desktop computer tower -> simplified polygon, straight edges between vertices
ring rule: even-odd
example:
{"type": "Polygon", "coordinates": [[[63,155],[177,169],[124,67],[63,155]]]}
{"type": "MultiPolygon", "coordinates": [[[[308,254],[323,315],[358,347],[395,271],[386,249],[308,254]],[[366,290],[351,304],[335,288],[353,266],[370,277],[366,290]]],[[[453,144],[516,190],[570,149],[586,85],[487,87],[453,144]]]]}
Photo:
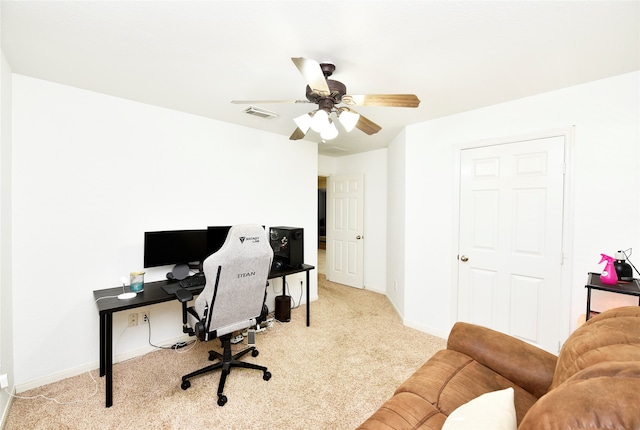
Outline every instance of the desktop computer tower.
{"type": "Polygon", "coordinates": [[[301,266],[304,262],[304,237],[303,228],[278,226],[269,228],[269,234],[270,244],[274,252],[274,268],[279,269],[279,268],[292,267],[296,268],[301,266]]]}

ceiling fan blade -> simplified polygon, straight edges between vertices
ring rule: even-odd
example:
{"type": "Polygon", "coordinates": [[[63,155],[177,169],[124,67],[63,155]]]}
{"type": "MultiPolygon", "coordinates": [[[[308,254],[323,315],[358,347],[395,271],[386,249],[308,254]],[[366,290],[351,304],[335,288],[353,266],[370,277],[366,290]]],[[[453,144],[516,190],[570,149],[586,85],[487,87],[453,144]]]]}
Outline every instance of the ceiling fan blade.
{"type": "Polygon", "coordinates": [[[304,138],[305,137],[305,133],[299,128],[296,128],[292,134],[289,139],[292,140],[299,140],[304,138]]]}
{"type": "Polygon", "coordinates": [[[234,104],[265,104],[274,103],[272,104],[281,103],[295,104],[306,103],[311,103],[310,101],[306,100],[232,100],[231,103],[234,104]]]}
{"type": "MultiPolygon", "coordinates": [[[[357,128],[367,134],[371,135],[375,134],[381,130],[381,127],[377,124],[360,114],[360,116],[358,121],[355,126],[357,128]]],[[[353,109],[352,112],[357,113],[353,109]]]]}
{"type": "Polygon", "coordinates": [[[301,57],[292,57],[292,60],[304,78],[310,88],[316,93],[328,95],[330,90],[320,65],[317,61],[301,57]]]}
{"type": "Polygon", "coordinates": [[[342,102],[348,105],[365,106],[376,106],[399,107],[410,107],[414,108],[419,106],[420,102],[416,95],[410,94],[371,94],[367,95],[346,95],[342,97],[342,102]]]}

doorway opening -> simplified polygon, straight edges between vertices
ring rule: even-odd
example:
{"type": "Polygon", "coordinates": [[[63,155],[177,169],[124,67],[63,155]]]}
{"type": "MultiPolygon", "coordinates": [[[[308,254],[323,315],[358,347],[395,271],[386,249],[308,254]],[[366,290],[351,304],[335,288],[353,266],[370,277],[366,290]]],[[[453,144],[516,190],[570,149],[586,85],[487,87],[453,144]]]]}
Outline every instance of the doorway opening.
{"type": "Polygon", "coordinates": [[[317,189],[318,199],[318,209],[317,226],[318,236],[317,240],[318,246],[318,255],[317,257],[318,265],[317,274],[326,274],[326,197],[327,177],[322,176],[318,176],[318,185],[317,189]]]}

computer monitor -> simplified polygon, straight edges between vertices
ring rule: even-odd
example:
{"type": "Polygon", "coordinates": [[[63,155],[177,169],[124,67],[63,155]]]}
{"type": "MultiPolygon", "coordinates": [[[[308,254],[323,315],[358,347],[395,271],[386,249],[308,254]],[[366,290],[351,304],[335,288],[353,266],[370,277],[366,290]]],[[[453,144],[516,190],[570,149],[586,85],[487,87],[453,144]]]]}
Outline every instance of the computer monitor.
{"type": "Polygon", "coordinates": [[[207,229],[207,246],[206,257],[216,252],[221,248],[225,241],[231,226],[209,226],[207,229]]]}
{"type": "Polygon", "coordinates": [[[197,263],[201,263],[207,255],[208,247],[208,229],[201,229],[199,230],[183,230],[161,231],[145,232],[144,245],[144,268],[170,265],[197,263]]]}

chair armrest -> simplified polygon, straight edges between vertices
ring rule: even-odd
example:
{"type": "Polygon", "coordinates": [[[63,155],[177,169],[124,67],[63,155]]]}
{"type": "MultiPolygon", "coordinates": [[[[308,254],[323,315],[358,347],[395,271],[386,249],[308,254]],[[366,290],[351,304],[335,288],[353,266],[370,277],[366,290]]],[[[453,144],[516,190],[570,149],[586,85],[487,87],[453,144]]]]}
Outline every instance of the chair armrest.
{"type": "Polygon", "coordinates": [[[194,313],[193,308],[187,308],[187,303],[193,299],[193,294],[188,290],[184,288],[178,288],[174,293],[177,299],[181,302],[182,306],[182,312],[183,332],[189,335],[189,336],[193,336],[195,333],[194,329],[188,326],[188,322],[187,315],[189,312],[194,313]]]}
{"type": "Polygon", "coordinates": [[[447,342],[447,348],[465,354],[516,384],[538,398],[545,394],[552,382],[557,360],[556,356],[528,343],[516,338],[488,328],[463,322],[457,322],[452,329],[447,342]]]}
{"type": "Polygon", "coordinates": [[[193,294],[188,290],[184,288],[178,288],[175,292],[176,297],[181,303],[185,303],[189,301],[193,300],[193,294]]]}

